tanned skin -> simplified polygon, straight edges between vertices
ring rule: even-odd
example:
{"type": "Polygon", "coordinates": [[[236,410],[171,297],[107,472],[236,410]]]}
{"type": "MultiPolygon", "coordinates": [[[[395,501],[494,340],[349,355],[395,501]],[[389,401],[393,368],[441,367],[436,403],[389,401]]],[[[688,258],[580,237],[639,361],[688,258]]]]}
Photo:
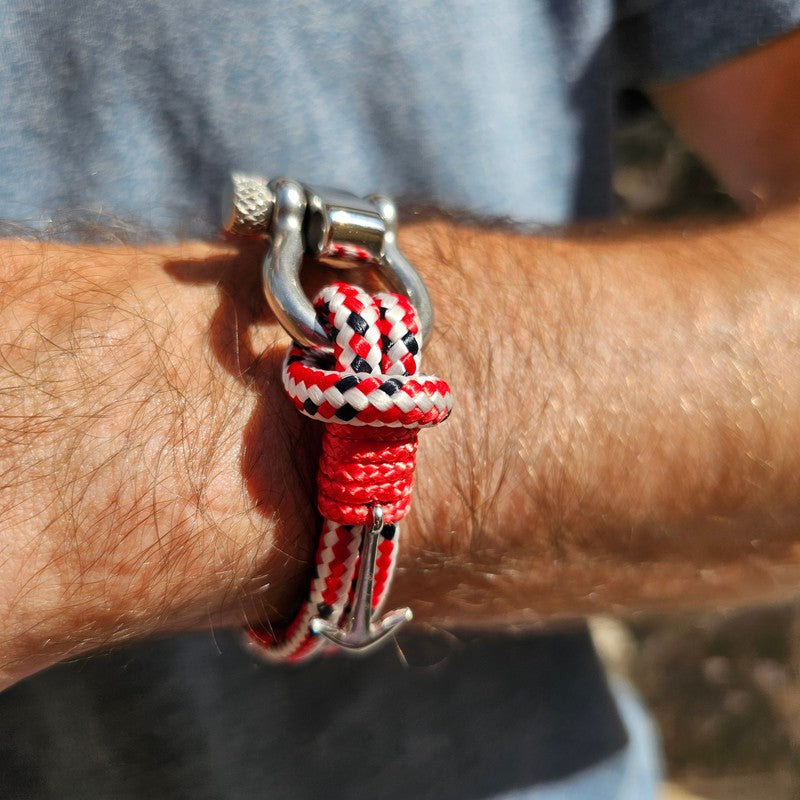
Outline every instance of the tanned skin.
{"type": "MultiPolygon", "coordinates": [[[[422,434],[414,510],[403,529],[402,561],[392,600],[413,605],[418,618],[440,624],[524,626],[555,616],[682,604],[731,603],[795,593],[800,583],[800,215],[798,173],[772,165],[761,139],[752,158],[745,143],[703,134],[705,90],[743,92],[742,123],[767,132],[774,113],[770,151],[781,164],[799,164],[798,141],[780,126],[800,120],[800,41],[796,35],[696,79],[653,91],[657,99],[746,205],[785,203],[736,222],[662,228],[624,227],[538,238],[438,221],[404,226],[400,244],[428,281],[437,311],[437,330],[425,350],[425,367],[451,382],[458,410],[440,429],[422,434]],[[755,112],[744,88],[754,63],[784,102],[755,112]],[[729,144],[740,161],[730,166],[729,144]]],[[[138,637],[257,618],[281,622],[303,592],[317,530],[311,499],[320,427],[298,416],[282,395],[279,373],[287,338],[264,305],[259,282],[260,245],[84,246],[10,240],[0,244],[0,676],[5,686],[64,657],[138,637]]],[[[309,290],[331,276],[308,270],[309,290]]]]}

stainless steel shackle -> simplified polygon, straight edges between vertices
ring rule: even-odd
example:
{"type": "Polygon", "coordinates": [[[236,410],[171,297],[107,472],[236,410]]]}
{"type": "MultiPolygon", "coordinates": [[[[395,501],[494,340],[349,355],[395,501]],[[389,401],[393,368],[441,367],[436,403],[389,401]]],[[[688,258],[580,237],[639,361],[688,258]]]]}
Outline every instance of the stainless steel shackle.
{"type": "Polygon", "coordinates": [[[312,305],[303,292],[299,280],[303,257],[307,254],[335,267],[345,269],[372,264],[388,288],[407,297],[417,311],[422,343],[426,341],[433,325],[433,309],[424,281],[399,250],[396,237],[397,213],[395,205],[389,198],[378,195],[361,198],[340,190],[312,187],[287,178],[280,178],[269,181],[260,177],[235,173],[231,177],[223,199],[223,228],[232,235],[269,235],[271,242],[262,267],[263,285],[267,301],[281,324],[296,341],[311,346],[329,346],[329,339],[319,325],[312,305]]]}

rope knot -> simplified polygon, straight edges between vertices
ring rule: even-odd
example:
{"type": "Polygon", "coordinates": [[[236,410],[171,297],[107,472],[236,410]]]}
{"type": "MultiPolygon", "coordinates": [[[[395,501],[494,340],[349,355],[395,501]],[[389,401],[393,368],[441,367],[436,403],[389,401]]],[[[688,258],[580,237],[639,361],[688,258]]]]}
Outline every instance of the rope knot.
{"type": "Polygon", "coordinates": [[[381,504],[387,523],[396,524],[409,510],[419,428],[434,425],[446,419],[452,408],[449,386],[439,378],[419,375],[421,340],[414,308],[404,296],[381,292],[373,296],[350,284],[338,283],[324,288],[314,300],[317,318],[331,340],[332,352],[293,344],[284,366],[284,387],[297,408],[311,418],[327,422],[318,479],[318,508],[324,518],[346,525],[369,525],[372,505],[381,504]]]}

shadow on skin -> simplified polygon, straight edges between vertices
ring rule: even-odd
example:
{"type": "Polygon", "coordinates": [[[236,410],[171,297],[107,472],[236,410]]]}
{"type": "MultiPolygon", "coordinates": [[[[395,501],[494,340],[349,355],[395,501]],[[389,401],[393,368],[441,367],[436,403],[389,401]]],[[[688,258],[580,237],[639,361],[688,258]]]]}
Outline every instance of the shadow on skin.
{"type": "Polygon", "coordinates": [[[256,396],[256,404],[242,432],[240,470],[253,510],[276,529],[268,553],[254,554],[250,578],[244,585],[242,603],[246,620],[280,619],[292,615],[291,603],[301,595],[309,579],[310,564],[320,520],[313,502],[315,479],[322,429],[299,416],[284,394],[281,379],[281,369],[288,342],[265,300],[261,282],[261,263],[266,248],[263,241],[236,242],[236,253],[206,258],[167,261],[165,272],[180,283],[217,285],[219,302],[209,322],[208,338],[214,358],[229,375],[256,396]]]}

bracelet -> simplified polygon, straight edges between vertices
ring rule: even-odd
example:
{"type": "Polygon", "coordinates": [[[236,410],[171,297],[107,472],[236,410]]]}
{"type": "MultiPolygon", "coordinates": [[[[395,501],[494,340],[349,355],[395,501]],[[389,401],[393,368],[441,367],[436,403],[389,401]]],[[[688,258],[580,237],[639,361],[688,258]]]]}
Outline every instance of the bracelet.
{"type": "Polygon", "coordinates": [[[246,630],[249,644],[267,660],[299,662],[333,646],[361,653],[377,645],[413,616],[408,607],[379,615],[397,560],[400,521],[409,510],[419,429],[445,420],[453,407],[449,386],[438,377],[419,375],[421,350],[434,318],[425,284],[396,245],[396,210],[390,199],[380,196],[359,198],[340,191],[320,190],[284,178],[273,181],[237,174],[232,176],[225,202],[225,231],[234,235],[271,237],[262,272],[266,298],[279,321],[294,339],[283,365],[283,384],[290,399],[301,413],[326,423],[317,482],[317,505],[323,520],[309,591],[297,614],[283,630],[253,625],[246,630]],[[369,293],[345,282],[323,288],[311,305],[298,284],[303,255],[310,255],[339,267],[370,264],[394,292],[369,293]]]}

